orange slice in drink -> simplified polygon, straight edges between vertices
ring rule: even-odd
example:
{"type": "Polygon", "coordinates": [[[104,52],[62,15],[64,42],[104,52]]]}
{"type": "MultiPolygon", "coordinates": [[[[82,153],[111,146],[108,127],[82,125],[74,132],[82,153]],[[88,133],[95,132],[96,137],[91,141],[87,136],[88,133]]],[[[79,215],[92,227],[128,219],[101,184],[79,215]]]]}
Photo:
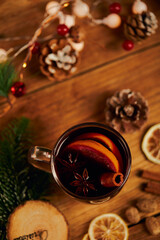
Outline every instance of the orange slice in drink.
{"type": "Polygon", "coordinates": [[[104,214],[97,217],[91,221],[88,232],[90,240],[101,240],[99,239],[108,240],[127,240],[128,238],[128,228],[126,224],[121,217],[116,214],[110,213],[106,214],[104,214]]]}
{"type": "Polygon", "coordinates": [[[119,172],[119,163],[117,159],[113,153],[101,144],[98,142],[91,140],[78,140],[73,142],[66,147],[69,149],[74,150],[83,154],[84,156],[94,160],[96,162],[101,164],[105,167],[114,172],[119,172]]]}
{"type": "Polygon", "coordinates": [[[142,142],[142,150],[148,159],[149,160],[153,162],[153,163],[160,164],[160,123],[157,123],[159,124],[154,125],[150,128],[149,129],[145,135],[142,142]]]}
{"type": "Polygon", "coordinates": [[[118,148],[112,140],[106,136],[102,134],[94,132],[91,132],[82,134],[76,138],[79,139],[90,139],[96,141],[97,141],[107,147],[108,147],[109,150],[111,150],[118,160],[120,164],[121,169],[123,169],[123,164],[122,157],[118,148]]]}

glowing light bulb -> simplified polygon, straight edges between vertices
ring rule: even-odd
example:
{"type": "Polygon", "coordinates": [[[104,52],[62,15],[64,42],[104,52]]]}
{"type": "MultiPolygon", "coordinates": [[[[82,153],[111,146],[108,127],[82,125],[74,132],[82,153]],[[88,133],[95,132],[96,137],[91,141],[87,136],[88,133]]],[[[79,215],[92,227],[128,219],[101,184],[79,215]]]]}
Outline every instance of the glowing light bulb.
{"type": "Polygon", "coordinates": [[[28,67],[27,66],[27,63],[25,61],[22,66],[24,68],[28,67]]]}
{"type": "Polygon", "coordinates": [[[63,5],[63,7],[68,7],[70,3],[69,2],[65,2],[63,5]]]}

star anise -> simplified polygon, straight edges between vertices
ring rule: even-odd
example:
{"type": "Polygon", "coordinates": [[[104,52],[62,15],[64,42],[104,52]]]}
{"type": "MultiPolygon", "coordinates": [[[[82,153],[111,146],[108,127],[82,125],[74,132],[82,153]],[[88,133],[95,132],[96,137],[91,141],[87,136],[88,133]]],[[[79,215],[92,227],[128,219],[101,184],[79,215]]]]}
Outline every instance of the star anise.
{"type": "Polygon", "coordinates": [[[81,167],[82,166],[82,162],[77,162],[78,160],[78,154],[73,158],[72,154],[70,152],[68,155],[68,161],[61,158],[58,158],[58,160],[61,164],[67,168],[68,168],[72,171],[74,171],[81,167]]]}
{"type": "Polygon", "coordinates": [[[84,195],[87,196],[89,190],[93,190],[96,191],[95,187],[94,186],[91,181],[88,180],[89,178],[88,172],[86,168],[85,168],[83,172],[82,177],[79,173],[75,172],[74,171],[74,176],[76,180],[75,180],[69,184],[72,186],[77,187],[76,191],[76,195],[77,193],[78,195],[82,193],[82,191],[84,195]]]}
{"type": "Polygon", "coordinates": [[[61,163],[63,165],[68,168],[73,168],[75,165],[77,161],[78,155],[73,159],[71,153],[69,153],[68,156],[68,161],[65,160],[61,158],[59,158],[59,160],[61,163]]]}

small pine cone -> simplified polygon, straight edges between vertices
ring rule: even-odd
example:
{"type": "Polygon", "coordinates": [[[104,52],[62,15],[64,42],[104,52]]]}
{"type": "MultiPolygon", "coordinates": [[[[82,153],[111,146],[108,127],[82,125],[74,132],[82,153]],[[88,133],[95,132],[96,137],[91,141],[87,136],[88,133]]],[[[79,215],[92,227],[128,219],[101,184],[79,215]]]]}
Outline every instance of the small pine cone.
{"type": "Polygon", "coordinates": [[[140,41],[147,38],[148,37],[155,33],[157,28],[158,28],[158,22],[156,16],[151,12],[144,12],[141,14],[130,15],[127,19],[126,23],[124,25],[124,33],[126,36],[128,38],[134,41],[140,41]]]}
{"type": "Polygon", "coordinates": [[[54,39],[50,41],[49,42],[49,43],[44,45],[41,50],[40,58],[39,59],[41,72],[49,78],[49,80],[55,81],[59,81],[67,77],[71,74],[76,71],[76,66],[78,62],[78,53],[73,48],[67,40],[68,39],[54,39]]]}
{"type": "Polygon", "coordinates": [[[134,92],[129,89],[124,89],[120,91],[115,93],[112,97],[107,99],[106,102],[106,107],[105,112],[106,122],[112,127],[121,132],[132,132],[138,129],[146,122],[148,114],[148,106],[147,102],[142,95],[138,92],[134,92]]]}

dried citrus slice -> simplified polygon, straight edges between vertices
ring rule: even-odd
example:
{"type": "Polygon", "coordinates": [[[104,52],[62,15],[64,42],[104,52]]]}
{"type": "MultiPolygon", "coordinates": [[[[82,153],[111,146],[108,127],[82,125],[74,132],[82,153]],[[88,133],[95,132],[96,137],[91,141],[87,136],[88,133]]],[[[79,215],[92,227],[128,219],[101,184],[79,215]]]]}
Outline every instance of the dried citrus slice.
{"type": "Polygon", "coordinates": [[[88,233],[84,235],[82,240],[90,240],[88,233]]]}
{"type": "Polygon", "coordinates": [[[160,164],[160,123],[154,125],[150,128],[149,129],[145,135],[142,142],[142,150],[148,159],[149,160],[157,164],[160,164]]]}
{"type": "Polygon", "coordinates": [[[88,232],[90,240],[101,240],[99,239],[108,240],[127,240],[128,238],[128,228],[126,224],[121,217],[116,214],[110,213],[106,214],[104,214],[97,217],[91,221],[88,232]]]}

